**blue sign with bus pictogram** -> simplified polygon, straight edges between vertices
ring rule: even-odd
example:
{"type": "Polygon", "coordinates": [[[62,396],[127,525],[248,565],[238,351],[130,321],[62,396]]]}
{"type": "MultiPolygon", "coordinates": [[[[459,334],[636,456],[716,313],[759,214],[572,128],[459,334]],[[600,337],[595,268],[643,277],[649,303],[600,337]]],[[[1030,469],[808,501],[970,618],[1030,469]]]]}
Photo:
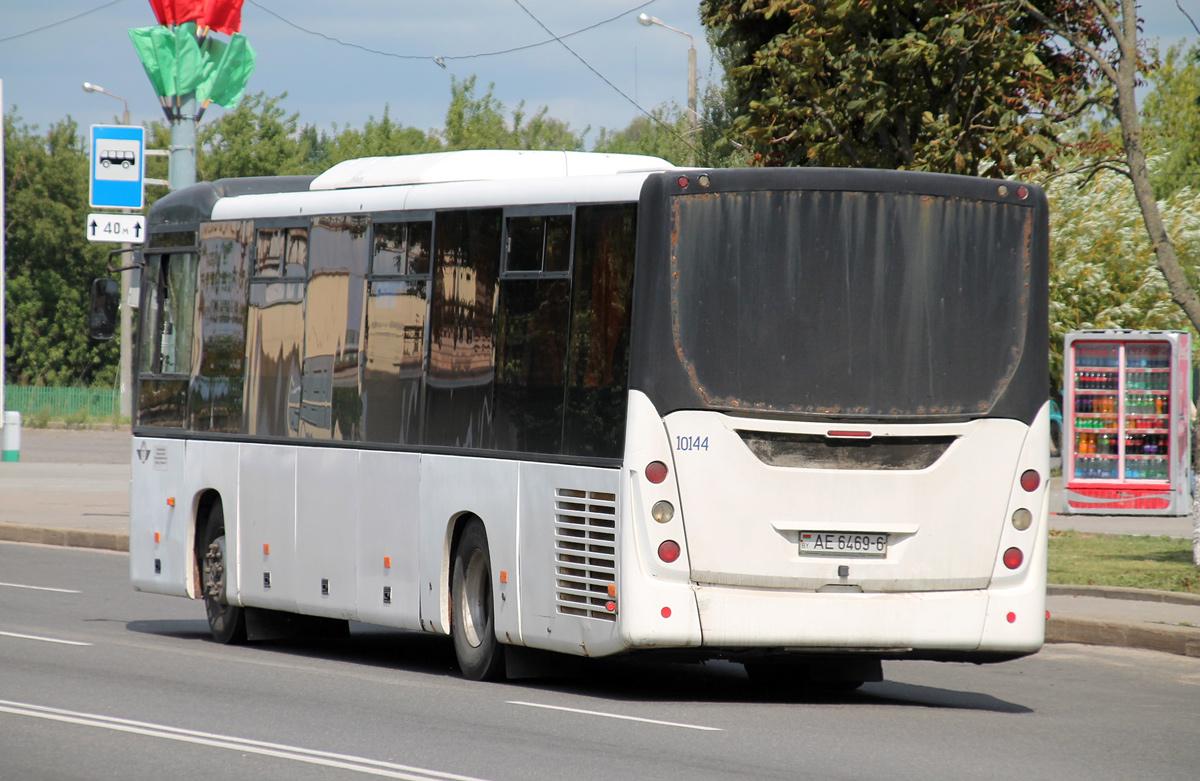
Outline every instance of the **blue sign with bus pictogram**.
{"type": "Polygon", "coordinates": [[[90,205],[95,208],[116,208],[141,209],[144,205],[144,128],[131,126],[92,125],[91,130],[91,154],[90,205]]]}

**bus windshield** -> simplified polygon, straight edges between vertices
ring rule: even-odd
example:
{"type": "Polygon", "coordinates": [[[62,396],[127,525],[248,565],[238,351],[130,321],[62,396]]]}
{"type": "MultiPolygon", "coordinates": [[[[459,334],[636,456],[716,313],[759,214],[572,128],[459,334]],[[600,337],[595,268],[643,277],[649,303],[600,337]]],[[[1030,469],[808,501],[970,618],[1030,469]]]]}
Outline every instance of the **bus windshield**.
{"type": "Polygon", "coordinates": [[[672,199],[672,312],[676,351],[704,400],[714,407],[842,417],[882,418],[987,415],[1012,379],[1025,347],[1029,305],[1031,209],[1016,204],[919,194],[780,190],[682,195],[672,199]]]}

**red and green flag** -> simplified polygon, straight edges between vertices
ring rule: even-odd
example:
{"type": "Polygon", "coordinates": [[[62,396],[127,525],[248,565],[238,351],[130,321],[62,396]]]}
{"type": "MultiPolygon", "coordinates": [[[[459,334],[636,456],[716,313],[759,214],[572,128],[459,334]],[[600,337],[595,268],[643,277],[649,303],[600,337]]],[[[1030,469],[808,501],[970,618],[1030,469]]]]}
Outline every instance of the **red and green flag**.
{"type": "Polygon", "coordinates": [[[196,120],[211,102],[230,109],[240,101],[253,69],[256,55],[244,36],[239,31],[242,0],[150,0],[161,25],[153,27],[136,28],[129,31],[130,37],[151,83],[169,120],[179,119],[182,97],[193,94],[201,104],[196,120]],[[210,35],[210,30],[230,35],[228,42],[210,35]]]}
{"type": "Polygon", "coordinates": [[[210,29],[224,34],[231,35],[240,30],[242,6],[245,0],[149,0],[160,25],[173,26],[195,21],[203,36],[210,29]]]}

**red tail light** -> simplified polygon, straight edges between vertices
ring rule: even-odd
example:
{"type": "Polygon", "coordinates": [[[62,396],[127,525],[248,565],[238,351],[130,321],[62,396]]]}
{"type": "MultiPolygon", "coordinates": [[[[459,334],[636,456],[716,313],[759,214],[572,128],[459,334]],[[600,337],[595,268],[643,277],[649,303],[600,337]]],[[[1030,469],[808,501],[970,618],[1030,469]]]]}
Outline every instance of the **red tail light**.
{"type": "Polygon", "coordinates": [[[647,465],[644,471],[645,476],[651,483],[660,484],[666,479],[668,472],[667,466],[663,462],[657,461],[653,461],[647,465]]]}
{"type": "Polygon", "coordinates": [[[679,558],[681,551],[679,544],[671,540],[667,540],[660,544],[658,551],[659,558],[666,563],[673,563],[679,558]]]}
{"type": "Polygon", "coordinates": [[[1040,484],[1040,474],[1035,470],[1026,470],[1021,476],[1020,481],[1022,488],[1028,492],[1032,492],[1038,488],[1040,484]]]}
{"type": "Polygon", "coordinates": [[[1003,562],[1007,568],[1015,570],[1021,566],[1023,562],[1023,552],[1019,549],[1014,547],[1006,550],[1003,555],[1003,562]]]}

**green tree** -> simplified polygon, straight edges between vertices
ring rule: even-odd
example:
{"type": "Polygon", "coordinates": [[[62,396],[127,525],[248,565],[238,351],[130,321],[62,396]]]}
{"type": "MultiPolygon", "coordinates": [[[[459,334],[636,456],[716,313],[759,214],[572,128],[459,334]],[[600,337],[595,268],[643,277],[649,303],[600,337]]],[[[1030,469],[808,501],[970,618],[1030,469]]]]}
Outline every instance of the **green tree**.
{"type": "Polygon", "coordinates": [[[665,104],[651,110],[649,114],[635,117],[625,129],[613,130],[602,127],[594,145],[596,152],[639,154],[657,156],[675,164],[708,167],[735,167],[747,165],[751,160],[743,145],[733,140],[733,125],[734,107],[730,99],[730,92],[723,78],[710,79],[699,99],[698,120],[694,129],[684,108],[674,103],[665,104]]]}
{"type": "Polygon", "coordinates": [[[654,108],[649,115],[636,116],[626,128],[614,131],[602,127],[594,143],[594,151],[605,153],[638,154],[656,156],[675,164],[682,164],[692,159],[695,153],[686,138],[691,126],[684,110],[675,103],[654,108]]]}
{"type": "MultiPolygon", "coordinates": [[[[441,142],[437,137],[413,127],[407,127],[391,120],[390,107],[385,105],[382,117],[377,120],[372,115],[360,130],[348,126],[326,142],[327,155],[315,166],[312,159],[306,161],[306,168],[313,173],[318,173],[336,163],[355,158],[378,156],[390,156],[434,152],[441,150],[441,142]]],[[[310,133],[306,127],[301,139],[302,144],[311,143],[314,149],[320,149],[320,143],[308,141],[315,136],[315,129],[310,133]]]]}
{"type": "Polygon", "coordinates": [[[197,180],[212,181],[227,177],[302,174],[304,161],[301,151],[297,126],[298,114],[287,115],[280,105],[287,93],[272,98],[261,92],[243,98],[236,108],[198,131],[199,152],[197,163],[197,180]]]}
{"type": "MultiPolygon", "coordinates": [[[[1052,391],[1058,394],[1062,390],[1063,342],[1066,333],[1077,330],[1115,328],[1144,329],[1188,329],[1187,316],[1174,304],[1145,232],[1138,203],[1128,178],[1109,170],[1100,170],[1089,176],[1082,172],[1059,177],[1048,190],[1051,208],[1050,346],[1052,391]]],[[[1162,203],[1164,220],[1184,255],[1200,258],[1200,213],[1195,208],[1196,192],[1184,188],[1162,203]]],[[[1200,270],[1193,266],[1188,269],[1194,279],[1200,270]]],[[[1154,159],[1155,166],[1164,160],[1154,159]]]]}
{"type": "Polygon", "coordinates": [[[1180,45],[1171,45],[1161,57],[1157,50],[1151,49],[1149,59],[1159,64],[1146,75],[1151,88],[1143,104],[1143,127],[1149,152],[1166,156],[1165,171],[1158,171],[1153,178],[1155,196],[1159,199],[1167,198],[1184,186],[1200,185],[1200,47],[1194,44],[1186,49],[1180,45]]]}
{"type": "MultiPolygon", "coordinates": [[[[802,0],[702,0],[701,19],[714,32],[725,57],[735,113],[734,128],[759,163],[771,165],[818,165],[893,168],[1000,176],[1045,162],[1057,147],[1059,108],[1087,87],[1087,71],[1078,53],[1060,51],[1047,27],[1015,3],[983,0],[887,0],[883,2],[809,2],[802,0]]],[[[1037,4],[1064,10],[1071,29],[1090,41],[1095,35],[1086,0],[1038,0],[1037,4]]]]}
{"type": "Polygon", "coordinates": [[[19,384],[54,385],[113,385],[117,371],[117,342],[92,342],[88,336],[90,283],[95,278],[104,275],[108,246],[89,243],[83,233],[88,207],[89,162],[76,123],[70,118],[52,125],[44,135],[21,121],[14,111],[5,117],[6,259],[6,381],[19,384]]]}
{"type": "Polygon", "coordinates": [[[511,125],[505,117],[503,104],[493,96],[494,85],[490,85],[484,96],[476,97],[476,76],[460,81],[452,77],[451,86],[451,100],[447,111],[444,129],[437,133],[447,151],[467,149],[557,149],[573,151],[583,150],[582,136],[570,130],[568,123],[547,116],[547,108],[543,107],[526,121],[523,102],[514,111],[511,125]]]}

